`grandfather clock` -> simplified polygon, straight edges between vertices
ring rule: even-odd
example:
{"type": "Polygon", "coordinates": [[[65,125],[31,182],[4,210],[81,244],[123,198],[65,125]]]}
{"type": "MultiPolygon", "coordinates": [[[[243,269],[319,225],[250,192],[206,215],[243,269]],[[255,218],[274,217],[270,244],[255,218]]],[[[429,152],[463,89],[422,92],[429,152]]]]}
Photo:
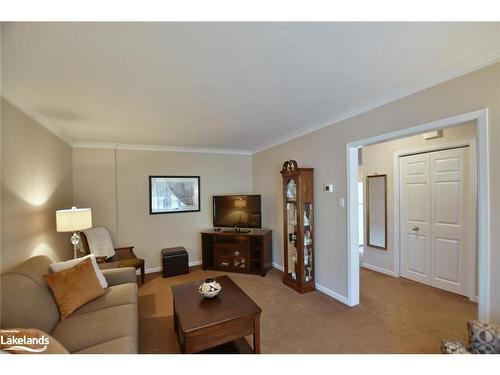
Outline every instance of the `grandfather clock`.
{"type": "Polygon", "coordinates": [[[284,162],[281,172],[283,183],[282,193],[283,205],[284,233],[284,272],[283,283],[301,293],[306,293],[315,290],[314,275],[314,227],[313,208],[314,204],[313,195],[313,168],[299,168],[295,159],[284,162]]]}

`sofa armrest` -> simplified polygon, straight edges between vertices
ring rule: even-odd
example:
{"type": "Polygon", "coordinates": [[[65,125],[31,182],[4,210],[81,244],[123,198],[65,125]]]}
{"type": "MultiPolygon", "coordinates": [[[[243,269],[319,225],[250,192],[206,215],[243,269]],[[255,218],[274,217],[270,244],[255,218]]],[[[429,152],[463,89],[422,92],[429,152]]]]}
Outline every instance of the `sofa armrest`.
{"type": "Polygon", "coordinates": [[[136,272],[135,268],[131,267],[125,267],[123,268],[103,269],[102,272],[108,284],[108,286],[112,286],[127,283],[136,283],[137,281],[136,276],[136,272]]]}

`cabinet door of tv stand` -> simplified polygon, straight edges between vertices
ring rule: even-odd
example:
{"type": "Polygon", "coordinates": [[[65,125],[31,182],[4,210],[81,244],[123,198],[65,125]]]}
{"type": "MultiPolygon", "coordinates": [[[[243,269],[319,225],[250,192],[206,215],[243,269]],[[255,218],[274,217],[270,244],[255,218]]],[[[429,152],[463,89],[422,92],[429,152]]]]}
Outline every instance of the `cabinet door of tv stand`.
{"type": "Polygon", "coordinates": [[[237,236],[216,236],[214,243],[214,254],[215,268],[219,270],[225,270],[233,272],[247,272],[250,266],[249,257],[249,240],[247,237],[237,236]]]}

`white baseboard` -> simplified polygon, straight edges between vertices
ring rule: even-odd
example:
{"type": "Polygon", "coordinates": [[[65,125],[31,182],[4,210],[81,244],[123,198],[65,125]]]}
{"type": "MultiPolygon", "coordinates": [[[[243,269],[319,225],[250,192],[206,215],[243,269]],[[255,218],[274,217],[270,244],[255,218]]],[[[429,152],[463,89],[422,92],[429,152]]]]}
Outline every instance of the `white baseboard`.
{"type": "MultiPolygon", "coordinates": [[[[161,272],[162,270],[162,268],[160,267],[157,267],[153,268],[149,268],[145,269],[145,274],[155,273],[157,272],[161,272]]],[[[138,271],[137,269],[136,274],[138,274],[139,275],[140,273],[139,269],[138,271]]]]}
{"type": "Polygon", "coordinates": [[[362,267],[370,270],[385,274],[393,277],[397,277],[394,271],[388,270],[380,267],[365,263],[362,263],[362,267]]]}
{"type": "Polygon", "coordinates": [[[349,305],[347,297],[341,295],[317,283],[315,284],[317,290],[333,298],[344,304],[349,305]]]}
{"type": "MultiPolygon", "coordinates": [[[[156,267],[152,268],[149,268],[145,269],[145,273],[147,274],[159,272],[162,272],[162,267],[156,267]]],[[[190,267],[197,266],[202,264],[202,260],[196,260],[194,261],[190,261],[188,265],[190,267]]],[[[138,270],[137,269],[136,274],[140,274],[140,271],[138,270]]]]}
{"type": "Polygon", "coordinates": [[[281,271],[282,272],[284,272],[284,267],[281,265],[277,263],[273,262],[272,265],[275,268],[281,271]]]}

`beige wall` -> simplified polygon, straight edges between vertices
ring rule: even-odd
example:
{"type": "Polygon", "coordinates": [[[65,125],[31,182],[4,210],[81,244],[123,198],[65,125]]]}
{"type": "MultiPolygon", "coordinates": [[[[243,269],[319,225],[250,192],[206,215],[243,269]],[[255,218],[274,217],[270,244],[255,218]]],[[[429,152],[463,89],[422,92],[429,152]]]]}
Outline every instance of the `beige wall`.
{"type": "MultiPolygon", "coordinates": [[[[2,128],[3,121],[3,117],[2,113],[3,109],[3,100],[0,96],[0,203],[1,203],[2,181],[1,171],[2,159],[1,154],[2,156],[2,140],[3,126],[2,128]]],[[[3,87],[2,78],[3,80],[2,73],[3,72],[2,65],[2,34],[3,24],[0,24],[0,95],[2,92],[3,87]]],[[[0,226],[0,252],[2,247],[2,231],[0,226]]],[[[2,203],[0,205],[0,221],[2,216],[2,203]]],[[[2,269],[1,266],[2,261],[1,260],[1,252],[0,255],[0,273],[2,269]]]]}
{"type": "Polygon", "coordinates": [[[491,256],[490,260],[492,293],[490,303],[492,320],[500,323],[500,294],[497,289],[500,284],[500,238],[500,192],[500,63],[493,65],[367,112],[253,155],[253,170],[254,192],[263,194],[263,225],[274,230],[274,261],[282,265],[282,219],[280,193],[281,181],[279,172],[283,161],[292,158],[296,159],[301,167],[315,167],[316,277],[319,284],[343,296],[347,296],[347,230],[346,209],[339,207],[337,198],[346,196],[346,144],[358,140],[487,107],[489,111],[490,200],[491,256]],[[321,185],[333,182],[337,188],[337,194],[322,193],[321,185]]]}
{"type": "Polygon", "coordinates": [[[116,197],[115,174],[115,151],[111,149],[95,149],[75,148],[73,151],[73,195],[76,207],[88,208],[92,208],[92,216],[93,226],[103,226],[107,227],[115,244],[117,240],[116,233],[116,197]]]}
{"type": "Polygon", "coordinates": [[[43,254],[51,256],[57,260],[72,258],[72,249],[69,238],[70,234],[56,232],[55,221],[55,210],[72,206],[72,148],[6,101],[2,100],[1,171],[2,192],[1,197],[2,212],[1,221],[2,243],[0,258],[0,269],[4,271],[34,255],[43,254]]]}
{"type": "MultiPolygon", "coordinates": [[[[394,273],[394,162],[393,158],[395,153],[399,151],[422,149],[426,147],[440,145],[460,141],[470,141],[475,139],[476,133],[476,128],[475,123],[469,123],[443,130],[442,137],[433,139],[425,140],[422,135],[418,135],[387,142],[367,146],[362,148],[362,165],[363,175],[366,176],[377,174],[387,174],[387,250],[379,249],[366,245],[366,233],[365,236],[365,247],[362,263],[379,268],[390,273],[394,273]]],[[[365,216],[365,230],[366,228],[366,214],[365,216]]]]}
{"type": "Polygon", "coordinates": [[[250,193],[252,189],[252,180],[251,157],[243,155],[210,154],[179,152],[116,150],[116,190],[114,185],[115,161],[114,150],[75,148],[73,153],[74,165],[74,198],[77,205],[93,208],[95,226],[103,225],[111,230],[117,246],[134,245],[136,254],[146,259],[146,269],[157,268],[161,266],[160,250],[166,247],[183,246],[188,250],[190,262],[201,260],[201,247],[200,230],[212,227],[212,195],[224,194],[250,193]],[[149,175],[187,175],[200,176],[201,198],[201,212],[154,215],[149,215],[149,175]]]}

